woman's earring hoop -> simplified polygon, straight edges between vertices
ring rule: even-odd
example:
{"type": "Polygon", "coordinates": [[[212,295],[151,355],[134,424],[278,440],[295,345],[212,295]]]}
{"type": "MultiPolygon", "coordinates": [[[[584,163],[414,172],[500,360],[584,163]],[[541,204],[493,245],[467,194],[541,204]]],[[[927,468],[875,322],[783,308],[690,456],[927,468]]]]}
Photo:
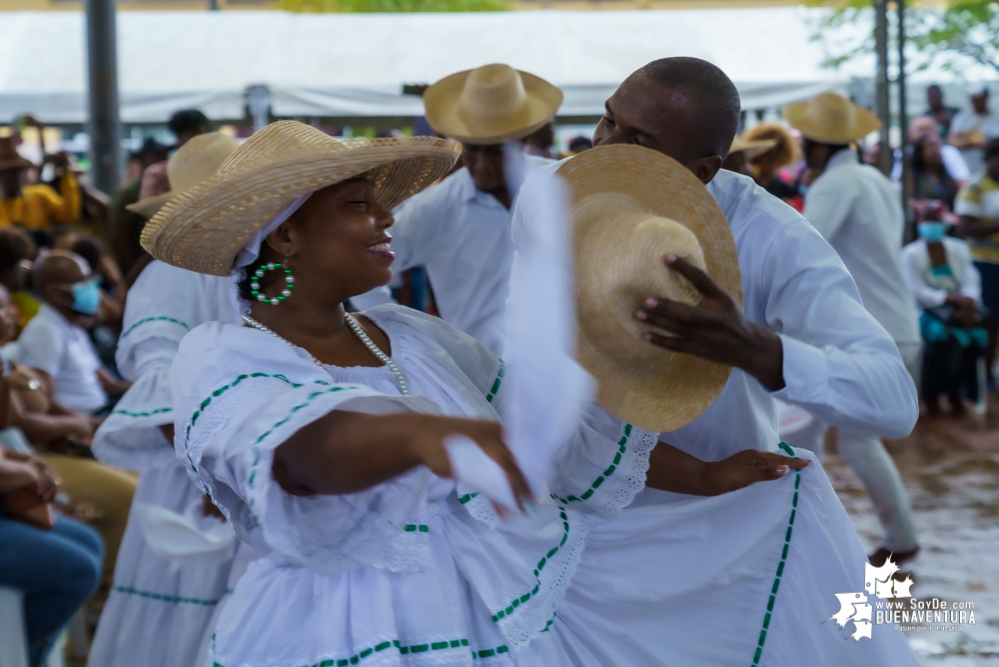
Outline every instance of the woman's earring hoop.
{"type": "Polygon", "coordinates": [[[276,305],[282,302],[291,295],[295,285],[294,278],[290,269],[286,267],[281,263],[275,263],[271,262],[260,266],[256,271],[250,284],[251,290],[251,294],[257,301],[276,305]],[[284,278],[285,284],[279,296],[270,298],[262,293],[260,285],[260,280],[269,270],[283,270],[285,274],[284,278]]]}

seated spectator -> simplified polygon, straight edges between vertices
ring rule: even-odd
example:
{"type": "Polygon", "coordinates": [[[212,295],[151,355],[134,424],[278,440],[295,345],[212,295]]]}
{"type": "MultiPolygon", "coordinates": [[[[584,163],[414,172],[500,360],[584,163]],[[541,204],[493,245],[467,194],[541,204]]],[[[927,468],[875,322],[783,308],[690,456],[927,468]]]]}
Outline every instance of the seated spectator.
{"type": "MultiPolygon", "coordinates": [[[[908,176],[911,196],[916,200],[936,200],[942,202],[948,211],[952,211],[959,188],[957,181],[949,172],[943,159],[941,150],[943,146],[937,132],[920,137],[914,144],[911,163],[912,169],[908,176]]],[[[932,119],[927,118],[931,123],[932,119]]]]}
{"type": "Polygon", "coordinates": [[[35,264],[33,271],[33,286],[45,302],[37,316],[30,321],[23,331],[16,348],[16,359],[22,364],[41,371],[55,386],[54,396],[57,402],[73,410],[90,415],[102,412],[109,404],[109,395],[121,395],[130,384],[115,378],[103,367],[87,333],[81,325],[82,321],[92,321],[100,307],[100,289],[85,260],[78,255],[67,251],[55,250],[41,257],[35,264]]]}
{"type": "Polygon", "coordinates": [[[940,209],[929,213],[918,225],[919,239],[902,248],[903,270],[909,289],[922,313],[920,319],[921,334],[925,345],[921,381],[921,392],[931,417],[940,415],[939,396],[947,395],[953,413],[959,416],[965,413],[963,398],[976,403],[979,397],[977,362],[988,340],[979,308],[981,297],[980,275],[972,262],[968,244],[962,240],[946,236],[947,224],[940,219],[940,209]]]}
{"type": "Polygon", "coordinates": [[[5,296],[17,324],[17,331],[12,335],[15,339],[27,322],[38,312],[41,302],[26,290],[32,261],[37,253],[33,240],[26,232],[16,228],[0,229],[0,285],[6,289],[5,296]]]}
{"type": "Polygon", "coordinates": [[[760,123],[742,133],[742,139],[746,141],[774,141],[773,147],[752,157],[751,165],[756,183],[777,197],[786,200],[795,198],[798,194],[798,189],[793,182],[786,181],[781,176],[781,170],[794,164],[802,158],[799,142],[785,125],[778,123],[760,123]]]}
{"type": "Polygon", "coordinates": [[[77,178],[70,168],[68,155],[64,152],[51,157],[59,179],[59,192],[44,184],[24,185],[25,172],[34,166],[18,154],[12,137],[0,138],[0,189],[2,196],[0,203],[0,227],[9,227],[13,225],[21,225],[45,238],[47,245],[47,235],[56,223],[71,223],[79,218],[81,210],[81,195],[77,178]]]}
{"type": "MultiPolygon", "coordinates": [[[[23,592],[29,663],[33,667],[40,667],[45,663],[58,635],[97,587],[103,559],[103,548],[100,538],[94,530],[74,520],[57,514],[52,530],[44,530],[0,513],[0,584],[23,592]]],[[[37,458],[0,448],[0,498],[9,493],[30,494],[45,502],[55,500],[57,476],[55,471],[37,458]]],[[[0,426],[7,424],[9,390],[4,379],[0,382],[0,426]]]]}
{"type": "MultiPolygon", "coordinates": [[[[941,139],[940,153],[943,164],[949,174],[957,183],[959,187],[963,187],[971,177],[967,164],[960,150],[954,146],[947,144],[941,139]]],[[[924,137],[929,136],[939,137],[937,121],[933,118],[925,116],[917,118],[910,123],[908,134],[910,146],[908,155],[912,156],[912,146],[924,137]]],[[[902,162],[897,162],[893,169],[892,178],[897,181],[901,179],[902,162]]]]}
{"type": "MultiPolygon", "coordinates": [[[[985,148],[985,169],[975,175],[966,187],[961,189],[956,199],[954,211],[959,217],[957,230],[960,236],[968,241],[973,261],[981,276],[982,282],[982,303],[991,314],[999,314],[999,139],[992,139],[985,148]]],[[[989,329],[989,340],[985,353],[986,366],[989,384],[993,386],[992,367],[994,362],[997,336],[996,318],[991,318],[989,329]]]]}
{"type": "Polygon", "coordinates": [[[101,304],[99,314],[99,322],[116,331],[120,331],[125,299],[127,291],[121,271],[112,258],[106,253],[100,243],[94,237],[82,237],[69,248],[70,251],[84,258],[87,262],[94,276],[98,278],[101,291],[101,304]]]}
{"type": "Polygon", "coordinates": [[[137,169],[136,180],[115,192],[112,198],[109,211],[109,236],[112,250],[123,272],[128,273],[134,264],[144,252],[139,243],[141,232],[145,219],[126,208],[139,200],[142,176],[146,169],[152,165],[167,160],[169,148],[149,137],[132,157],[137,169]]]}

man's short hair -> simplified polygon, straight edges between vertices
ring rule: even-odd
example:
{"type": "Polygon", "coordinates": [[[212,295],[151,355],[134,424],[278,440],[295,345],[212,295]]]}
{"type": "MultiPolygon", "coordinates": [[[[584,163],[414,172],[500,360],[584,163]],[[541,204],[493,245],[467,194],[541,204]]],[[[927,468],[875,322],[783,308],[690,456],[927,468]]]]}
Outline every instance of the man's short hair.
{"type": "Polygon", "coordinates": [[[689,157],[701,157],[712,153],[725,157],[728,153],[738,129],[741,111],[741,101],[736,86],[722,70],[708,61],[691,57],[669,57],[648,63],[641,70],[650,80],[666,88],[686,93],[687,98],[693,101],[692,108],[688,110],[691,118],[690,129],[691,152],[699,154],[689,157]]]}
{"type": "Polygon", "coordinates": [[[0,273],[8,271],[23,260],[32,258],[34,250],[33,240],[29,235],[17,228],[0,228],[0,273]]]}
{"type": "Polygon", "coordinates": [[[200,110],[194,109],[177,111],[170,119],[167,124],[168,128],[174,135],[178,135],[192,132],[196,134],[207,132],[210,126],[208,118],[200,110]]]}

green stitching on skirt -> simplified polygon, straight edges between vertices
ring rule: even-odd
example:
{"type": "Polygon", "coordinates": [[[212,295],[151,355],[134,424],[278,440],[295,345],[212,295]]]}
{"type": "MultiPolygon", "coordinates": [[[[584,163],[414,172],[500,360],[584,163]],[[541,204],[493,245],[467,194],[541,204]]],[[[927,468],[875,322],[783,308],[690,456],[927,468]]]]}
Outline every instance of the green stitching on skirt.
{"type": "Polygon", "coordinates": [[[186,323],[174,318],[163,316],[151,317],[140,320],[131,326],[128,330],[121,334],[122,339],[138,327],[143,324],[154,321],[167,321],[179,325],[189,332],[190,328],[186,323]]]}
{"type": "Polygon", "coordinates": [[[492,403],[501,385],[505,372],[505,364],[503,360],[499,358],[499,366],[496,377],[486,398],[487,402],[492,403]]]}
{"type": "Polygon", "coordinates": [[[121,415],[129,417],[147,417],[159,414],[172,412],[172,408],[162,408],[153,410],[149,412],[131,412],[123,410],[115,410],[110,414],[117,415],[121,415]]]}
{"type": "Polygon", "coordinates": [[[428,526],[424,524],[408,524],[403,527],[404,532],[420,532],[425,533],[429,532],[428,526]]]}
{"type": "Polygon", "coordinates": [[[150,599],[171,603],[184,603],[205,606],[216,606],[220,600],[208,600],[166,595],[140,590],[130,587],[116,586],[112,589],[117,592],[134,595],[150,599]]]}
{"type": "MultiPolygon", "coordinates": [[[[762,656],[765,642],[776,600],[776,596],[787,561],[798,500],[798,490],[801,479],[800,471],[796,471],[795,484],[795,490],[792,501],[792,507],[785,536],[785,541],[772,587],[763,621],[762,627],[752,664],[754,667],[758,666],[762,656]]],[[[792,448],[782,442],[778,447],[793,458],[798,458],[792,448]]]]}
{"type": "MultiPolygon", "coordinates": [[[[407,646],[402,646],[400,640],[385,641],[361,651],[345,659],[327,659],[311,665],[304,665],[300,667],[344,667],[357,664],[362,660],[375,654],[394,648],[398,650],[401,655],[406,655],[410,653],[419,653],[469,647],[468,639],[451,640],[407,646]]],[[[213,662],[213,667],[226,667],[220,663],[213,662]]]]}

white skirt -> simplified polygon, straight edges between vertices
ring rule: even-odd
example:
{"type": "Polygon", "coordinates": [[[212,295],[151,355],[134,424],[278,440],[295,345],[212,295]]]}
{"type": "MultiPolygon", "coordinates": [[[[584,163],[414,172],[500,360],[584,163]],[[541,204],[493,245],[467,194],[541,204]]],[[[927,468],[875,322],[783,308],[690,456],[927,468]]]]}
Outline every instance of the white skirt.
{"type": "MultiPolygon", "coordinates": [[[[230,583],[231,560],[213,565],[171,562],[160,558],[147,546],[135,512],[130,515],[117,560],[113,588],[102,613],[88,660],[89,667],[189,667],[201,664],[212,634],[214,614],[230,583]]],[[[165,466],[141,474],[132,505],[143,503],[160,507],[185,516],[200,527],[207,529],[218,524],[218,518],[202,516],[202,493],[191,480],[180,462],[173,460],[165,466]]]]}

